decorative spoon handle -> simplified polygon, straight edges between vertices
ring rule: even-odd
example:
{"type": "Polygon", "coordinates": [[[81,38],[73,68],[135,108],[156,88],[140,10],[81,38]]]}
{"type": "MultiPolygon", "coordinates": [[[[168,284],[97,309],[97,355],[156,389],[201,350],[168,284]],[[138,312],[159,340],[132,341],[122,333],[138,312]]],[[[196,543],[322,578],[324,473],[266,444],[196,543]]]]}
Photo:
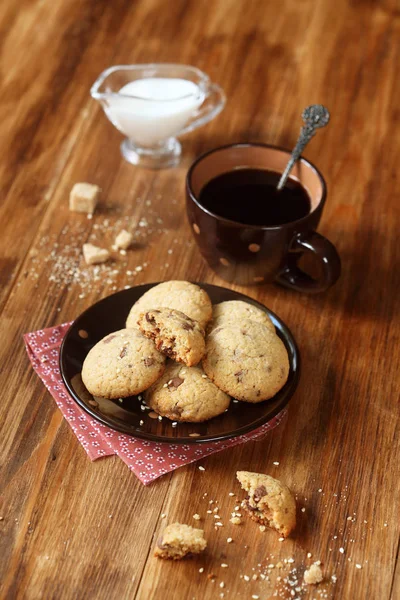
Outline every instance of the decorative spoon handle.
{"type": "Polygon", "coordinates": [[[323,127],[328,124],[330,117],[329,111],[322,105],[311,105],[303,111],[302,116],[304,124],[301,128],[299,137],[295,146],[292,152],[291,157],[283,173],[277,186],[277,190],[281,190],[285,185],[291,170],[296,161],[299,159],[306,145],[316,133],[316,129],[323,127]]]}

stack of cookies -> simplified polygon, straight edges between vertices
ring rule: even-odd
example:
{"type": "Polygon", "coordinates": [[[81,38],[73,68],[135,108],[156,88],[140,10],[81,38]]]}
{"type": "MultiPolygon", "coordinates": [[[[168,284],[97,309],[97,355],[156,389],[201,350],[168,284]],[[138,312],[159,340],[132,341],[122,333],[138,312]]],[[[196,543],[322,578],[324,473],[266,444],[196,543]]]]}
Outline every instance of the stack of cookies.
{"type": "Polygon", "coordinates": [[[272,398],[285,385],[289,372],[289,362],[286,348],[276,333],[273,323],[265,312],[248,303],[240,301],[228,301],[213,306],[207,293],[197,285],[184,281],[168,281],[153,287],[134,304],[128,316],[125,329],[109,334],[94,346],[88,354],[83,364],[82,379],[89,392],[94,395],[112,399],[123,398],[145,392],[146,403],[157,413],[174,421],[202,422],[221,414],[229,407],[231,398],[254,403],[272,398]]]}

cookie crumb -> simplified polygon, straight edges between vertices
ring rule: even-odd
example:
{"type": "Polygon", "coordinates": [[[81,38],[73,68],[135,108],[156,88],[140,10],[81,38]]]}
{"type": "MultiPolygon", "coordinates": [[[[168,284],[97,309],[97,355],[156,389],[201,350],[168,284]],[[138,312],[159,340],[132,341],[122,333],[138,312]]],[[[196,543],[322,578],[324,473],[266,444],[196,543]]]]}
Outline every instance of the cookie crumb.
{"type": "Polygon", "coordinates": [[[139,423],[140,425],[141,427],[144,423],[143,419],[142,421],[141,419],[139,423]]]}
{"type": "Polygon", "coordinates": [[[310,552],[307,553],[307,558],[311,558],[312,557],[312,553],[310,552]]]}
{"type": "Polygon", "coordinates": [[[198,554],[206,548],[207,544],[205,539],[203,530],[194,528],[188,525],[179,523],[174,523],[167,526],[161,536],[157,543],[154,554],[157,558],[179,560],[190,554],[198,554]]]}
{"type": "Polygon", "coordinates": [[[221,587],[219,588],[224,588],[225,586],[225,584],[222,580],[219,585],[221,587]]]}
{"type": "Polygon", "coordinates": [[[301,510],[301,512],[305,513],[306,512],[306,508],[304,507],[302,507],[301,510]]]}
{"type": "Polygon", "coordinates": [[[276,466],[279,466],[280,463],[277,461],[276,461],[272,463],[276,466]]]}
{"type": "Polygon", "coordinates": [[[323,579],[323,575],[320,566],[313,564],[311,567],[304,572],[304,582],[308,585],[314,585],[320,583],[323,579]]]}
{"type": "Polygon", "coordinates": [[[237,525],[241,524],[241,519],[238,517],[235,516],[230,519],[230,521],[231,523],[237,525]]]}
{"type": "Polygon", "coordinates": [[[340,547],[339,550],[340,553],[343,554],[345,553],[343,552],[345,552],[343,547],[340,547]]]}
{"type": "Polygon", "coordinates": [[[221,566],[223,568],[228,568],[228,564],[225,563],[221,563],[220,567],[221,566]]]}
{"type": "Polygon", "coordinates": [[[204,568],[202,567],[200,568],[199,569],[199,573],[203,573],[204,572],[204,568]]]}
{"type": "Polygon", "coordinates": [[[250,581],[250,577],[246,575],[244,575],[243,578],[246,582],[250,581]]]}
{"type": "Polygon", "coordinates": [[[196,514],[193,515],[193,519],[196,520],[201,520],[201,519],[200,515],[196,513],[196,514]]]}
{"type": "Polygon", "coordinates": [[[282,537],[278,538],[279,543],[280,542],[282,542],[286,539],[283,537],[282,537]]]}
{"type": "Polygon", "coordinates": [[[231,498],[232,497],[236,495],[232,492],[228,492],[230,493],[228,494],[231,498]]]}
{"type": "Polygon", "coordinates": [[[362,565],[361,565],[357,563],[356,565],[355,565],[357,569],[362,569],[362,565]]]}
{"type": "Polygon", "coordinates": [[[163,514],[162,512],[161,517],[163,520],[166,516],[166,514],[164,513],[163,514]]]}
{"type": "Polygon", "coordinates": [[[265,525],[261,525],[260,524],[259,529],[261,532],[265,532],[266,528],[266,527],[265,525]]]}
{"type": "Polygon", "coordinates": [[[227,543],[232,543],[233,541],[234,540],[230,537],[228,538],[227,539],[227,543]]]}
{"type": "Polygon", "coordinates": [[[202,466],[198,466],[198,469],[201,471],[205,471],[206,469],[202,466]]]}

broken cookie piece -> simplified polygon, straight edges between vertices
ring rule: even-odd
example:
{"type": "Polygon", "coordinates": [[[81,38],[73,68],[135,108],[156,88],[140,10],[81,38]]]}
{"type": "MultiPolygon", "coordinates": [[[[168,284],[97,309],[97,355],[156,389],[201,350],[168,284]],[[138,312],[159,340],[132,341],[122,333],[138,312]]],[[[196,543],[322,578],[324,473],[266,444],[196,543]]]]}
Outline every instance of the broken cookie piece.
{"type": "Polygon", "coordinates": [[[159,307],[141,314],[137,322],[140,330],[146,337],[153,340],[158,350],[174,360],[185,364],[190,367],[196,365],[203,358],[205,350],[205,344],[204,333],[197,321],[192,319],[182,312],[177,310],[159,307]]]}
{"type": "Polygon", "coordinates": [[[304,582],[309,585],[314,585],[319,583],[323,580],[323,576],[322,571],[319,565],[317,564],[313,564],[304,573],[304,582]]]}
{"type": "Polygon", "coordinates": [[[69,204],[69,209],[72,211],[84,213],[93,214],[95,210],[100,192],[99,186],[87,183],[76,183],[73,187],[70,193],[69,204]]]}
{"type": "Polygon", "coordinates": [[[203,530],[194,528],[186,524],[174,523],[167,526],[162,535],[158,541],[154,554],[157,557],[165,559],[179,560],[188,555],[193,554],[198,554],[206,548],[207,544],[205,539],[203,530]]]}
{"type": "Polygon", "coordinates": [[[296,504],[292,493],[286,485],[268,475],[243,471],[237,471],[237,477],[243,489],[247,492],[248,496],[242,503],[243,508],[246,510],[252,519],[261,524],[274,529],[282,536],[287,537],[294,528],[296,524],[296,504]]]}
{"type": "Polygon", "coordinates": [[[108,250],[101,248],[89,243],[83,244],[83,251],[84,259],[87,265],[97,264],[106,262],[109,258],[110,254],[109,254],[108,250]]]}
{"type": "Polygon", "coordinates": [[[120,231],[120,233],[116,236],[115,241],[115,245],[118,249],[122,249],[126,250],[131,244],[133,239],[133,235],[124,229],[120,231]]]}

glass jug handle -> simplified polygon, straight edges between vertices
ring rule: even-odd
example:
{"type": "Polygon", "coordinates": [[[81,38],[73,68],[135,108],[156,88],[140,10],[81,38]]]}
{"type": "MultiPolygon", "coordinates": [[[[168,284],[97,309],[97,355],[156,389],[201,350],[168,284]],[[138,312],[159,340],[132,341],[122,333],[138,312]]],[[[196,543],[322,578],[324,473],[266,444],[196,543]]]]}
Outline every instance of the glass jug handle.
{"type": "Polygon", "coordinates": [[[221,87],[216,84],[212,83],[208,86],[204,100],[202,104],[193,115],[193,120],[177,134],[177,136],[187,133],[209,122],[210,121],[221,112],[225,105],[226,99],[225,95],[221,87]]]}

